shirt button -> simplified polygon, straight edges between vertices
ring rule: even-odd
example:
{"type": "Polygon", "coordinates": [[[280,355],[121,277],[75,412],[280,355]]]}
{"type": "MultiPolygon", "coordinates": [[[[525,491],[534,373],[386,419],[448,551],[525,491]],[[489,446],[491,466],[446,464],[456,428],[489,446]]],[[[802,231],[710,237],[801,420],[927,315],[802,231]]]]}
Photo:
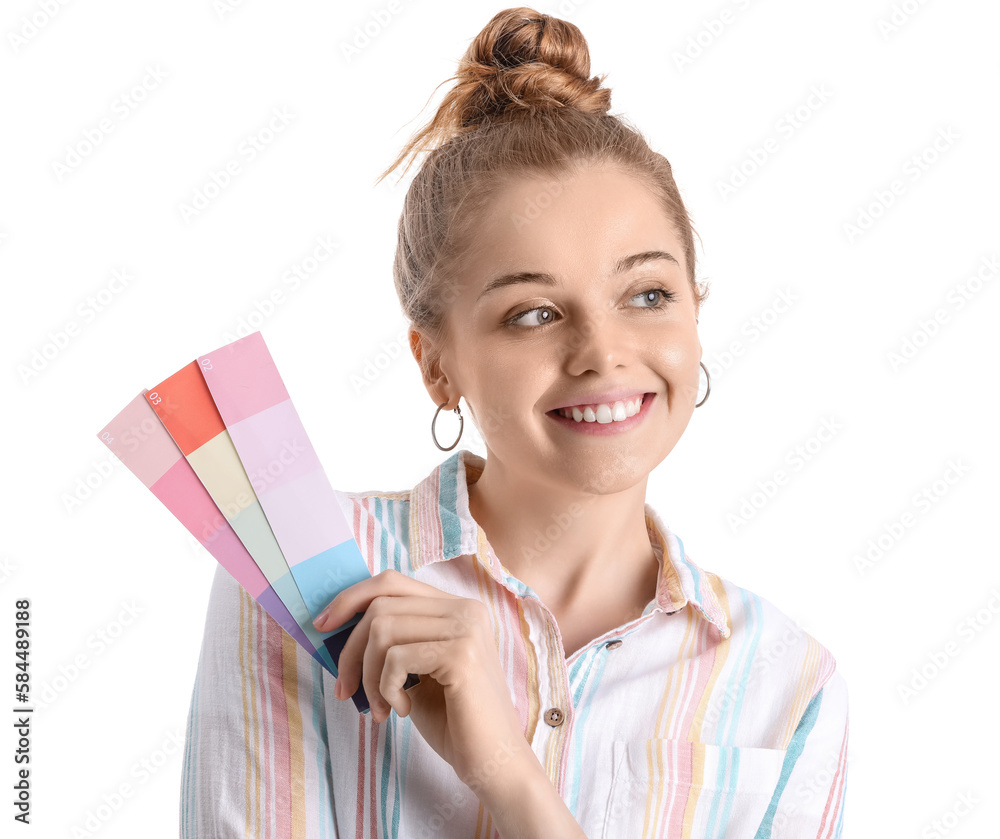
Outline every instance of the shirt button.
{"type": "Polygon", "coordinates": [[[545,720],[550,726],[555,727],[560,725],[563,720],[563,712],[558,708],[554,707],[545,712],[545,720]]]}
{"type": "Polygon", "coordinates": [[[606,649],[611,650],[617,649],[622,645],[622,641],[620,639],[616,639],[611,641],[606,644],[606,649]]]}

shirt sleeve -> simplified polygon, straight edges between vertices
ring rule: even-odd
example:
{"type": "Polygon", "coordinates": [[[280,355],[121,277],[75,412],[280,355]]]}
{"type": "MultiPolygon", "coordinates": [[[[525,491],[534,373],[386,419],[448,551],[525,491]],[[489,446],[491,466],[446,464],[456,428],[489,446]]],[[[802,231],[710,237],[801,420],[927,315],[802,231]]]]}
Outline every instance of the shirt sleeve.
{"type": "Polygon", "coordinates": [[[323,689],[323,668],[219,565],[213,583],[187,723],[180,798],[180,834],[183,839],[275,836],[277,826],[298,837],[337,839],[323,689]]]}
{"type": "Polygon", "coordinates": [[[836,670],[807,706],[788,745],[779,781],[764,819],[756,834],[756,839],[836,839],[841,838],[847,768],[848,726],[848,703],[846,681],[836,670]]]}

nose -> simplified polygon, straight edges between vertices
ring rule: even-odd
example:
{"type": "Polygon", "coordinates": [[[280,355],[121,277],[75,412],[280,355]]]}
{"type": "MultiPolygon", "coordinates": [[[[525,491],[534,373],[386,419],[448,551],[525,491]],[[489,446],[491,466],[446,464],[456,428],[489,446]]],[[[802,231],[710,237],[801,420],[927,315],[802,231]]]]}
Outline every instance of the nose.
{"type": "Polygon", "coordinates": [[[570,332],[565,335],[566,341],[559,347],[565,362],[567,374],[580,375],[591,370],[602,375],[627,362],[632,350],[633,337],[627,324],[618,322],[616,318],[598,314],[580,320],[570,332]]]}

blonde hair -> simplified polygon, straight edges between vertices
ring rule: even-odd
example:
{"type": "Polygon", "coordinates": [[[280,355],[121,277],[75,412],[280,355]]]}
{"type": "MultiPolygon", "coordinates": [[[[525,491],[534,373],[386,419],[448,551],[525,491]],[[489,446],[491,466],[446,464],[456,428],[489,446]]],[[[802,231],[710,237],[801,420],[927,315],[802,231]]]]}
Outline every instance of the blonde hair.
{"type": "Polygon", "coordinates": [[[529,176],[553,179],[591,164],[613,163],[646,186],[658,200],[682,241],[689,281],[699,307],[709,291],[695,281],[694,230],[666,158],[652,150],[640,132],[619,116],[609,114],[610,90],[602,86],[605,76],[591,77],[589,49],[576,25],[522,6],[497,12],[471,43],[450,80],[455,82],[430,121],[409,140],[390,167],[378,177],[377,184],[409,157],[403,175],[419,153],[428,152],[406,194],[398,226],[398,240],[393,269],[396,290],[404,312],[416,329],[440,338],[444,330],[446,309],[456,283],[460,283],[462,256],[472,244],[481,208],[514,177],[529,176]]]}

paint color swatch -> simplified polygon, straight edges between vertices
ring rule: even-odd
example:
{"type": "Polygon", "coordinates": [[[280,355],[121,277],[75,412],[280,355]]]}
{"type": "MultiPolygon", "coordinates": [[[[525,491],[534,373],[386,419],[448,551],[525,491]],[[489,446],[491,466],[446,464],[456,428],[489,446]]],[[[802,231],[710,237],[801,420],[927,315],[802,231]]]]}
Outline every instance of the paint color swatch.
{"type": "MultiPolygon", "coordinates": [[[[317,616],[342,589],[371,576],[354,535],[259,331],[198,358],[198,365],[290,569],[311,614],[317,616]]],[[[336,662],[353,625],[361,618],[360,613],[336,629],[325,641],[336,662]]]]}
{"type": "Polygon", "coordinates": [[[324,636],[312,624],[312,618],[255,493],[243,465],[196,362],[192,362],[145,394],[147,400],[219,509],[257,564],[267,580],[321,656],[332,674],[337,672],[334,659],[324,643],[324,636]]]}
{"type": "Polygon", "coordinates": [[[143,390],[97,436],[147,488],[151,491],[226,570],[278,623],[322,664],[325,659],[304,633],[280,599],[216,505],[147,401],[143,390]]]}
{"type": "MultiPolygon", "coordinates": [[[[201,357],[134,399],[97,435],[249,593],[305,649],[334,676],[345,642],[364,613],[360,612],[328,634],[317,631],[311,621],[342,590],[371,576],[339,494],[332,488],[259,331],[201,357]]],[[[363,687],[359,685],[352,698],[359,712],[371,712],[363,687]]],[[[421,683],[418,675],[409,673],[403,689],[421,683]]]]}

